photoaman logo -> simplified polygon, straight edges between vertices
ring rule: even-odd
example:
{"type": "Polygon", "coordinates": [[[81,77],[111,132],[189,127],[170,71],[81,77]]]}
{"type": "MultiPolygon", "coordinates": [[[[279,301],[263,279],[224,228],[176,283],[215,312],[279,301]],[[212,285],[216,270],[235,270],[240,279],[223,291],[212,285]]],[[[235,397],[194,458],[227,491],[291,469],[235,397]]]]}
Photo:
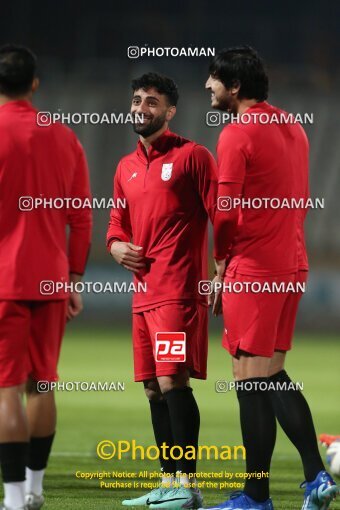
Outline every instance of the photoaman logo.
{"type": "Polygon", "coordinates": [[[186,362],[186,332],[156,332],[155,352],[155,357],[157,362],[186,362]]]}

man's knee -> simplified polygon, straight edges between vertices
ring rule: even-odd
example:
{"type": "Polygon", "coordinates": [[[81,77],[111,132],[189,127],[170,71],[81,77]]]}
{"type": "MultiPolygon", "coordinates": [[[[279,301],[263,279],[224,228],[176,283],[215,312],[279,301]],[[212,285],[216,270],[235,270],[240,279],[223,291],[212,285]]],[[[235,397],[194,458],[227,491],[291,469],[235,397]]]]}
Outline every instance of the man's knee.
{"type": "Polygon", "coordinates": [[[271,363],[270,363],[268,376],[270,377],[280,372],[284,369],[285,362],[286,352],[282,351],[275,351],[273,358],[271,359],[271,363]]]}
{"type": "Polygon", "coordinates": [[[270,364],[271,364],[271,358],[264,357],[251,354],[243,351],[239,351],[233,359],[233,376],[236,381],[259,377],[268,377],[270,364]]]}
{"type": "Polygon", "coordinates": [[[17,397],[17,396],[22,397],[25,391],[25,387],[24,383],[19,385],[7,387],[0,387],[0,399],[10,398],[17,397]]]}
{"type": "Polygon", "coordinates": [[[167,376],[158,377],[158,381],[161,393],[163,394],[174,389],[181,389],[189,386],[190,377],[189,376],[189,371],[185,371],[180,373],[167,376]]]}
{"type": "Polygon", "coordinates": [[[157,402],[163,399],[162,394],[157,379],[153,379],[151,380],[143,381],[144,389],[146,396],[150,402],[157,402]]]}

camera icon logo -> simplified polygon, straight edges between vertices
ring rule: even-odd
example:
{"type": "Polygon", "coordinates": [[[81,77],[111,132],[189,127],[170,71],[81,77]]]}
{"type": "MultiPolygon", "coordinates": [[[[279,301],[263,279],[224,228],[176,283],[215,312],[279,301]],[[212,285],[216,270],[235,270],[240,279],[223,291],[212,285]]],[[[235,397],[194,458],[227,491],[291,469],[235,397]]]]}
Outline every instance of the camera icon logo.
{"type": "Polygon", "coordinates": [[[198,284],[198,291],[200,295],[210,295],[212,292],[212,282],[209,280],[200,280],[198,284]]]}
{"type": "Polygon", "coordinates": [[[19,198],[19,209],[22,211],[31,211],[33,208],[33,197],[29,196],[23,196],[19,198]]]}
{"type": "Polygon", "coordinates": [[[228,392],[229,388],[228,387],[228,382],[225,380],[217,380],[215,384],[215,391],[218,393],[224,393],[228,392]]]}
{"type": "Polygon", "coordinates": [[[136,59],[139,58],[140,54],[140,51],[138,46],[131,46],[127,48],[127,54],[128,58],[132,59],[136,59]]]}
{"type": "Polygon", "coordinates": [[[206,122],[207,126],[213,127],[218,126],[221,124],[221,113],[219,112],[209,111],[211,112],[207,112],[206,117],[206,122]]]}
{"type": "Polygon", "coordinates": [[[219,211],[229,211],[232,209],[233,205],[233,201],[231,197],[227,196],[219,196],[217,202],[217,207],[219,211]]]}
{"type": "Polygon", "coordinates": [[[37,384],[37,391],[40,393],[47,393],[49,391],[49,387],[50,385],[48,381],[38,381],[37,384]]]}
{"type": "Polygon", "coordinates": [[[45,295],[52,295],[55,291],[55,285],[53,281],[47,280],[45,280],[40,282],[40,294],[45,295]]]}
{"type": "Polygon", "coordinates": [[[42,111],[37,113],[37,125],[40,126],[44,127],[49,126],[51,125],[52,119],[51,113],[47,111],[42,111]]]}

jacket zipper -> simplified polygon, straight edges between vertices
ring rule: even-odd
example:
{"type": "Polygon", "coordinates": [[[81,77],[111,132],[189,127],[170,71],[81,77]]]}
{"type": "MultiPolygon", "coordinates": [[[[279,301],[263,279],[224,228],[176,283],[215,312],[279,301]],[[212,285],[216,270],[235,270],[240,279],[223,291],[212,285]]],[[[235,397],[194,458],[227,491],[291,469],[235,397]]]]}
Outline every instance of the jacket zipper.
{"type": "Polygon", "coordinates": [[[146,170],[144,178],[144,184],[143,189],[145,189],[146,185],[146,179],[149,169],[150,163],[149,159],[148,154],[146,155],[147,159],[146,170]]]}

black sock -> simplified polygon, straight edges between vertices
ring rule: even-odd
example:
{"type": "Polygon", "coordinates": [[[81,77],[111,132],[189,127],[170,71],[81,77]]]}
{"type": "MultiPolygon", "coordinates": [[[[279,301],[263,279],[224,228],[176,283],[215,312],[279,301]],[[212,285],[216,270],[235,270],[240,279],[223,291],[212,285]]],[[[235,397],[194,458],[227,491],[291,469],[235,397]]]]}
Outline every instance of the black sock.
{"type": "MultiPolygon", "coordinates": [[[[169,412],[167,403],[164,399],[158,401],[150,401],[150,405],[151,415],[155,439],[159,449],[164,442],[170,448],[174,445],[173,440],[169,412]]],[[[162,454],[162,450],[160,450],[160,460],[162,472],[175,476],[176,470],[176,461],[169,457],[169,449],[166,455],[167,459],[166,460],[162,454]]]]}
{"type": "Polygon", "coordinates": [[[10,442],[8,443],[0,443],[0,460],[2,475],[3,483],[20,482],[25,481],[25,473],[27,461],[28,447],[28,442],[10,442]]]}
{"type": "MultiPolygon", "coordinates": [[[[240,411],[240,420],[244,446],[246,450],[246,469],[247,473],[260,472],[269,473],[272,454],[274,449],[276,438],[276,421],[268,390],[261,390],[258,385],[262,382],[268,382],[267,378],[259,377],[238,381],[237,397],[239,401],[240,411]]],[[[258,502],[265,502],[269,497],[269,479],[265,476],[258,479],[256,477],[246,480],[244,490],[247,495],[258,502]]]]}
{"type": "MultiPolygon", "coordinates": [[[[185,454],[187,446],[192,446],[196,449],[196,458],[197,456],[198,440],[200,424],[200,416],[198,407],[191,388],[187,387],[179,389],[173,389],[163,394],[168,404],[171,426],[174,442],[174,446],[180,446],[185,454]]],[[[196,459],[190,460],[183,458],[176,461],[177,470],[185,474],[194,474],[196,471],[196,459]]]]}
{"type": "MultiPolygon", "coordinates": [[[[302,394],[299,390],[291,389],[280,389],[269,392],[271,397],[275,414],[283,430],[299,452],[302,460],[305,477],[308,482],[313,481],[319,472],[325,469],[319,451],[312,416],[307,402],[302,394]]],[[[286,372],[283,370],[269,378],[269,382],[278,383],[286,383],[287,386],[293,383],[286,372]]]]}
{"type": "Polygon", "coordinates": [[[36,471],[44,469],[47,467],[48,460],[52,446],[55,434],[45,437],[31,437],[29,445],[28,454],[28,460],[27,467],[32,470],[36,471]]]}

